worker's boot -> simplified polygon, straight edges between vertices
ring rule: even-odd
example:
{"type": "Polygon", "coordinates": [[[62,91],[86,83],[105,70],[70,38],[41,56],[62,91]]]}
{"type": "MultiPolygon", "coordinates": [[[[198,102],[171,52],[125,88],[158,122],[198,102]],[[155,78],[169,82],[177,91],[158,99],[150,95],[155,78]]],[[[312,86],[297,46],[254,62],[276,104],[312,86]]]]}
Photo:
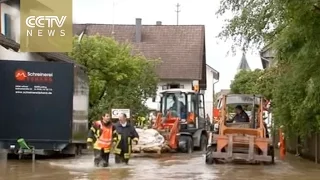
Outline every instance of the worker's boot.
{"type": "Polygon", "coordinates": [[[101,151],[99,150],[94,150],[94,165],[95,167],[99,167],[100,162],[102,159],[101,155],[101,151]]]}
{"type": "Polygon", "coordinates": [[[128,165],[129,159],[124,159],[124,163],[127,165],[128,165]]]}
{"type": "Polygon", "coordinates": [[[121,155],[116,154],[115,159],[115,163],[118,164],[123,163],[123,157],[121,157],[121,155]]]}
{"type": "Polygon", "coordinates": [[[120,155],[118,154],[117,153],[114,157],[114,158],[116,164],[120,164],[121,162],[120,155]]]}
{"type": "Polygon", "coordinates": [[[99,167],[100,160],[99,160],[95,158],[94,161],[94,165],[95,167],[99,167]]]}
{"type": "Polygon", "coordinates": [[[107,162],[103,160],[101,164],[102,167],[108,167],[108,162],[107,162]]]}
{"type": "Polygon", "coordinates": [[[103,158],[102,163],[103,161],[102,166],[103,167],[108,167],[109,157],[109,153],[104,153],[103,156],[103,158]]]}

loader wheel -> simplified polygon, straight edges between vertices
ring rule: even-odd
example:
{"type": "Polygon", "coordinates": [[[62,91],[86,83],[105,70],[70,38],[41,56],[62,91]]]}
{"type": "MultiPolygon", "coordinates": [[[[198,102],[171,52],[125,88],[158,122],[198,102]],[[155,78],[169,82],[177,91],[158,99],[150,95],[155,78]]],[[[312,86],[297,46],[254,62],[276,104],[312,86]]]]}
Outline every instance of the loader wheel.
{"type": "Polygon", "coordinates": [[[208,140],[206,135],[202,134],[201,136],[200,143],[200,151],[205,152],[207,149],[208,140]]]}
{"type": "Polygon", "coordinates": [[[181,147],[179,147],[180,151],[184,153],[192,153],[193,151],[194,146],[193,145],[193,141],[192,137],[188,136],[181,136],[179,141],[182,142],[183,142],[184,145],[181,147]]]}
{"type": "Polygon", "coordinates": [[[212,152],[216,151],[216,147],[212,146],[211,146],[207,148],[205,162],[206,164],[211,165],[215,163],[215,161],[213,157],[212,156],[212,152]]]}
{"type": "Polygon", "coordinates": [[[193,140],[192,137],[188,136],[187,137],[187,153],[190,154],[193,152],[194,148],[193,144],[193,140]]]}

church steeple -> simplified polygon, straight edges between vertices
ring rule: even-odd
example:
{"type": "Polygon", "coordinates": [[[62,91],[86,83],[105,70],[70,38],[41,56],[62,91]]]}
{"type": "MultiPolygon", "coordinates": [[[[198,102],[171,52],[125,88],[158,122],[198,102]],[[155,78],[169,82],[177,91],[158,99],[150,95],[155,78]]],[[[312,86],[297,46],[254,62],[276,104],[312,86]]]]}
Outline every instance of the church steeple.
{"type": "Polygon", "coordinates": [[[245,54],[245,53],[244,51],[240,62],[237,69],[238,71],[242,70],[246,70],[250,71],[251,70],[247,61],[245,54]]]}

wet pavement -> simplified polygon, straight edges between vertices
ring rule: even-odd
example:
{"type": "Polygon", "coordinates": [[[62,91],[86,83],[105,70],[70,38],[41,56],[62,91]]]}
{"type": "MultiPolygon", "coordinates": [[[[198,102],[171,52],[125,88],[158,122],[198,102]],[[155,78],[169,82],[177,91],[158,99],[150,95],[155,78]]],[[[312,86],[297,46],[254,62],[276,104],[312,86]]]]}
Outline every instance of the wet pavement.
{"type": "Polygon", "coordinates": [[[34,164],[29,160],[25,160],[19,161],[15,160],[1,161],[0,168],[0,180],[58,180],[62,179],[67,180],[124,180],[128,179],[133,180],[151,180],[175,179],[198,180],[288,180],[320,180],[320,166],[306,160],[289,155],[285,162],[277,160],[275,165],[262,165],[222,164],[209,166],[205,164],[203,154],[197,153],[191,155],[183,154],[179,154],[163,155],[159,158],[133,158],[130,162],[131,165],[115,165],[113,156],[110,160],[110,167],[106,168],[94,168],[92,162],[92,156],[86,155],[77,158],[73,158],[53,160],[37,160],[34,164]]]}

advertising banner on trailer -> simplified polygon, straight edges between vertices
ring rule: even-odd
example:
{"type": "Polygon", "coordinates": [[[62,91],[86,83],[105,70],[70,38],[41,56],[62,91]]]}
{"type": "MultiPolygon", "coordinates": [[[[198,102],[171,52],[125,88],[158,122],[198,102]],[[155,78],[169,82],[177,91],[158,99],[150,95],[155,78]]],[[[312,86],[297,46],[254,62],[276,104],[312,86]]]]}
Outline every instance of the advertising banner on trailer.
{"type": "Polygon", "coordinates": [[[73,64],[67,63],[60,63],[27,61],[10,61],[0,60],[0,141],[15,141],[19,138],[23,138],[30,141],[55,141],[60,142],[67,141],[71,138],[73,101],[73,70],[73,64]]]}

